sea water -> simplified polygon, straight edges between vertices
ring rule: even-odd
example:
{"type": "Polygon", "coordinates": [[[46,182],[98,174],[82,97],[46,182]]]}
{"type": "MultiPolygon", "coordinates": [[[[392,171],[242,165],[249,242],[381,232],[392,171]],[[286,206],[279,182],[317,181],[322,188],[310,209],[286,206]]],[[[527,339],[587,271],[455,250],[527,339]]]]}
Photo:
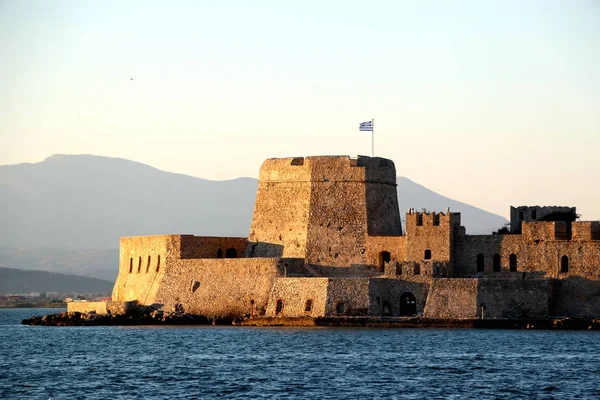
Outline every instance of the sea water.
{"type": "Polygon", "coordinates": [[[259,398],[338,399],[575,399],[600,397],[600,332],[580,331],[438,329],[261,328],[196,326],[150,327],[45,327],[20,325],[22,318],[62,311],[45,309],[0,309],[0,399],[133,399],[259,398]]]}

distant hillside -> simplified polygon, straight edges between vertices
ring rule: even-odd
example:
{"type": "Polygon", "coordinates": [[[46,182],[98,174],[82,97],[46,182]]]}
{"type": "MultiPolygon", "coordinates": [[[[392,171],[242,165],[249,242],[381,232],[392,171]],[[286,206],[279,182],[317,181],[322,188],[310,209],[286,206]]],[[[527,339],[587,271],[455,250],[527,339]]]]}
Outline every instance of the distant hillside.
{"type": "Polygon", "coordinates": [[[114,283],[110,281],[102,280],[80,276],[69,275],[39,271],[25,271],[16,269],[4,268],[0,268],[0,293],[19,293],[42,292],[77,293],[97,293],[110,294],[114,283]]]}
{"type": "Polygon", "coordinates": [[[404,177],[398,177],[397,181],[399,197],[399,203],[401,214],[401,219],[404,221],[406,211],[411,207],[418,211],[425,209],[429,211],[445,212],[448,207],[453,212],[461,212],[461,224],[467,228],[467,234],[489,234],[501,227],[508,221],[503,217],[483,210],[465,203],[454,200],[438,194],[404,177]]]}
{"type": "MultiPolygon", "coordinates": [[[[221,236],[247,236],[250,228],[257,186],[256,178],[242,178],[226,181],[213,181],[167,172],[139,163],[123,159],[86,155],[55,155],[39,163],[0,166],[0,267],[59,272],[114,280],[118,270],[118,255],[119,237],[126,236],[162,234],[187,234],[221,236]]],[[[440,195],[406,178],[398,177],[399,204],[403,219],[408,208],[444,211],[448,208],[462,213],[462,221],[469,234],[490,233],[507,221],[502,217],[440,195]]]]}
{"type": "Polygon", "coordinates": [[[118,272],[119,252],[118,248],[106,250],[67,250],[55,248],[12,248],[0,247],[0,268],[10,268],[22,270],[36,270],[56,272],[65,274],[78,275],[112,281],[116,278],[118,272]]]}

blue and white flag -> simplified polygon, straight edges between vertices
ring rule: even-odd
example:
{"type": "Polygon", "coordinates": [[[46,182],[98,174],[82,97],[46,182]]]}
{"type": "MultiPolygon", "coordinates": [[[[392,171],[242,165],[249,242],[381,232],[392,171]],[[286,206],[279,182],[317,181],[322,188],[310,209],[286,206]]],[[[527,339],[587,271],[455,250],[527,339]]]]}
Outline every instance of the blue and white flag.
{"type": "Polygon", "coordinates": [[[362,131],[373,131],[373,122],[371,121],[366,121],[368,122],[364,122],[360,123],[359,130],[362,131]]]}

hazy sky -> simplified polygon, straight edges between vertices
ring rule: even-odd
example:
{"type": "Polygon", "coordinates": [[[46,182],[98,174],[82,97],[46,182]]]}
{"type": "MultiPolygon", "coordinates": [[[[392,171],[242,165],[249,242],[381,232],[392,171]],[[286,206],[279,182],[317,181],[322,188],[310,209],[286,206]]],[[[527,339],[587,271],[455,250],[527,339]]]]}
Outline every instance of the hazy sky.
{"type": "Polygon", "coordinates": [[[371,134],[358,131],[358,123],[375,118],[375,154],[394,160],[398,173],[445,195],[508,217],[509,205],[576,205],[584,219],[600,219],[600,1],[306,1],[92,1],[0,1],[0,165],[39,161],[53,154],[92,154],[126,158],[171,171],[217,180],[256,175],[263,159],[271,157],[338,154],[371,155],[371,134]]]}

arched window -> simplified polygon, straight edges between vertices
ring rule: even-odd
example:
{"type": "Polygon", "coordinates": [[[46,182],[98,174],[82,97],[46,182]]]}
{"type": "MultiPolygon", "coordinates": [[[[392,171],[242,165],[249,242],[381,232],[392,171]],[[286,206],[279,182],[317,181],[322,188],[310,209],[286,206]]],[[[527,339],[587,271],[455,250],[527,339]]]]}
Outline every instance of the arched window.
{"type": "Polygon", "coordinates": [[[218,248],[217,251],[216,257],[218,258],[222,258],[223,256],[223,252],[221,248],[218,248]]]}
{"type": "Polygon", "coordinates": [[[130,258],[129,274],[130,273],[132,273],[133,269],[133,258],[130,258]]]}
{"type": "Polygon", "coordinates": [[[225,254],[226,258],[237,258],[237,250],[234,248],[227,248],[225,254]]]}
{"type": "Polygon", "coordinates": [[[430,249],[426,249],[424,253],[424,259],[426,260],[430,260],[432,257],[432,253],[430,249]]]}
{"type": "Polygon", "coordinates": [[[379,254],[378,268],[381,272],[382,271],[384,270],[384,266],[386,262],[390,262],[391,258],[391,256],[390,252],[386,251],[381,251],[379,254]]]}
{"type": "Polygon", "coordinates": [[[509,257],[510,271],[512,272],[516,272],[517,270],[517,258],[516,254],[511,254],[509,257]]]}
{"type": "Polygon", "coordinates": [[[147,264],[146,274],[147,272],[148,274],[150,266],[151,262],[151,257],[149,254],[147,264]]]}
{"type": "Polygon", "coordinates": [[[345,304],[342,302],[338,302],[336,306],[336,312],[339,316],[340,315],[345,313],[345,304]]]}
{"type": "Polygon", "coordinates": [[[141,271],[142,259],[140,255],[139,257],[138,266],[137,273],[140,273],[141,271]]]}
{"type": "Polygon", "coordinates": [[[420,263],[419,265],[418,263],[414,265],[414,275],[420,275],[420,263]]]}
{"type": "Polygon", "coordinates": [[[281,313],[283,309],[283,301],[281,300],[277,300],[276,307],[276,315],[282,314],[281,313]]]}
{"type": "Polygon", "coordinates": [[[484,255],[480,253],[481,254],[477,254],[476,261],[476,267],[477,267],[476,271],[479,272],[484,272],[484,255]]]}
{"type": "Polygon", "coordinates": [[[305,312],[310,312],[312,311],[313,303],[312,299],[307,299],[305,305],[305,312]]]}
{"type": "Polygon", "coordinates": [[[567,256],[565,255],[564,254],[561,258],[561,273],[567,273],[569,270],[569,261],[567,256]]]}
{"type": "Polygon", "coordinates": [[[493,255],[493,272],[500,272],[501,270],[501,256],[497,253],[493,255]]]}
{"type": "Polygon", "coordinates": [[[157,261],[156,272],[159,272],[160,264],[160,255],[157,256],[157,261]]]}

